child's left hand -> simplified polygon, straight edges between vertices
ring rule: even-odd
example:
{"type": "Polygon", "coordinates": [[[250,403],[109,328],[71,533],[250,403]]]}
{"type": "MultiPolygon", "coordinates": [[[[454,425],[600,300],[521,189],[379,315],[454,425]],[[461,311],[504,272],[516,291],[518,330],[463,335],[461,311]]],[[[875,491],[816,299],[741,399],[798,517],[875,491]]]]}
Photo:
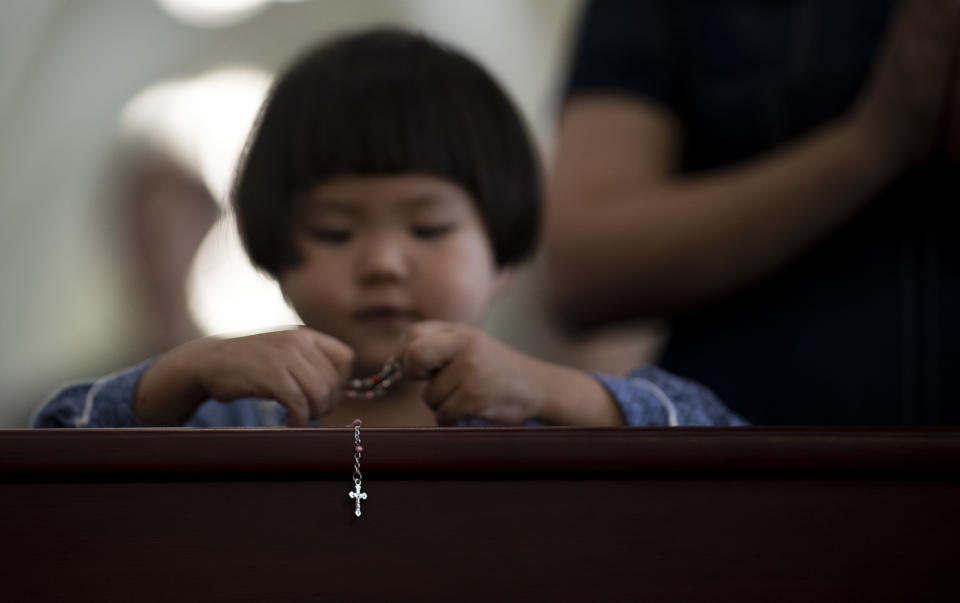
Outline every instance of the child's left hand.
{"type": "Polygon", "coordinates": [[[540,415],[545,401],[545,393],[541,374],[547,365],[513,350],[477,329],[465,325],[434,321],[416,323],[408,331],[400,361],[404,377],[429,381],[423,395],[425,401],[435,412],[439,425],[450,425],[465,417],[475,417],[506,425],[516,425],[540,415]]]}

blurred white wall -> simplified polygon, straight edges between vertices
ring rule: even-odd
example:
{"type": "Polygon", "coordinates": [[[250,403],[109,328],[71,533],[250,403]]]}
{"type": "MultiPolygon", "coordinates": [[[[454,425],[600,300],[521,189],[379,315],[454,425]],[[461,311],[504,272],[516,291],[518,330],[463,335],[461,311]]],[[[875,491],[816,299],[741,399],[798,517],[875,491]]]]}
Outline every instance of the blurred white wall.
{"type": "MultiPolygon", "coordinates": [[[[156,0],[4,0],[0,5],[0,427],[24,426],[31,410],[58,383],[87,376],[84,372],[107,363],[126,334],[137,329],[117,280],[111,245],[96,226],[102,213],[99,178],[112,143],[120,110],[132,97],[155,82],[188,77],[214,69],[239,65],[275,72],[302,47],[332,32],[390,22],[418,28],[457,45],[484,63],[506,87],[529,120],[545,155],[549,157],[557,89],[562,77],[571,29],[579,12],[579,0],[312,0],[273,3],[229,25],[202,28],[174,18],[156,0]]],[[[543,316],[535,275],[520,278],[514,292],[496,308],[489,329],[520,348],[548,357],[589,358],[559,351],[569,343],[553,332],[543,316]]],[[[620,337],[586,364],[613,371],[640,353],[636,337],[620,337]]]]}

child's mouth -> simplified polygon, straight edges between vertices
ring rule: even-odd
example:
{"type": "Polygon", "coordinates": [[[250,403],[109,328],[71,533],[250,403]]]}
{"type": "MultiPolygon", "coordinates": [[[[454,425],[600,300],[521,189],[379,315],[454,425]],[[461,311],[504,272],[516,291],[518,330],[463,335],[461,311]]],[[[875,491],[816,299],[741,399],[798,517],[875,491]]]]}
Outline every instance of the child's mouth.
{"type": "Polygon", "coordinates": [[[389,307],[370,307],[362,310],[354,314],[354,319],[362,324],[386,328],[393,327],[402,327],[418,320],[417,313],[411,310],[389,307]]]}

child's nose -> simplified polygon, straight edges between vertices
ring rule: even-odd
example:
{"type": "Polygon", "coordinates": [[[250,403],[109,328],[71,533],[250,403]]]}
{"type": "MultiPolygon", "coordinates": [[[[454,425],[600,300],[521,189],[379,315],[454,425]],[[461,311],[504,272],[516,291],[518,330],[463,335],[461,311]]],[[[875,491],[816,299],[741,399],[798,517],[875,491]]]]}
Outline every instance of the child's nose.
{"type": "Polygon", "coordinates": [[[410,269],[408,253],[402,242],[393,237],[377,237],[365,243],[359,255],[358,268],[359,275],[362,281],[391,280],[401,280],[407,277],[410,269]]]}

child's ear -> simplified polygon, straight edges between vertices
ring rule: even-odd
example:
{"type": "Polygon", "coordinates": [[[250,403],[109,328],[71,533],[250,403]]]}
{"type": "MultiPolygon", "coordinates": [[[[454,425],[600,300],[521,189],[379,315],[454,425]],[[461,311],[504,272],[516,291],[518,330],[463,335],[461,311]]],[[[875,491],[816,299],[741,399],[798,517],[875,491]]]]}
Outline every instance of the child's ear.
{"type": "Polygon", "coordinates": [[[494,283],[494,295],[499,296],[506,292],[513,280],[515,273],[515,268],[512,266],[507,266],[500,268],[498,268],[494,283]]]}

